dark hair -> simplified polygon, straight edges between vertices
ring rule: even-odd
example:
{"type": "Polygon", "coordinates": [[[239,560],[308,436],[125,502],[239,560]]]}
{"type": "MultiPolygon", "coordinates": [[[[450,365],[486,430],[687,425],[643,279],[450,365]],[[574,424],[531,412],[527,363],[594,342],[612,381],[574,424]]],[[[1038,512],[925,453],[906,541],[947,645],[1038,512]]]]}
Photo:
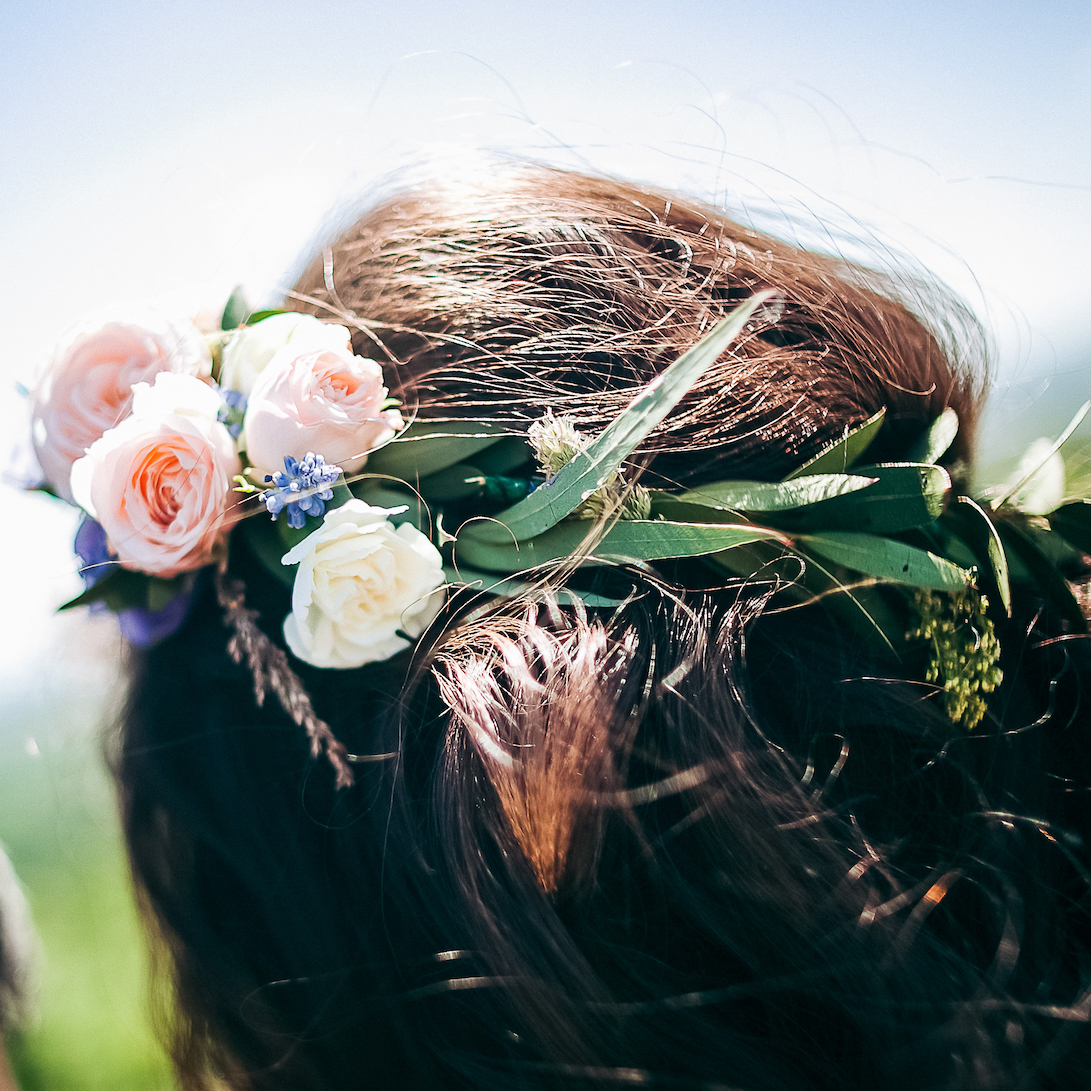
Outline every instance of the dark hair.
{"type": "MultiPolygon", "coordinates": [[[[345,791],[278,704],[256,705],[248,670],[234,663],[208,571],[184,629],[155,648],[132,652],[132,687],[115,759],[134,874],[177,993],[170,1038],[183,1086],[260,1089],[660,1087],[753,1089],[1073,1087],[1088,1069],[1089,951],[1087,648],[1028,589],[1019,590],[1011,621],[999,625],[1005,681],[975,732],[951,726],[914,650],[895,658],[820,606],[788,607],[772,580],[723,580],[696,561],[579,573],[584,586],[624,600],[616,610],[456,598],[415,650],[351,672],[297,667],[319,714],[360,761],[345,791]]],[[[478,180],[414,188],[375,208],[314,260],[286,305],[352,325],[356,350],[382,360],[407,408],[428,417],[493,417],[521,430],[551,407],[594,434],[650,379],[755,288],[777,287],[785,303],[776,324],[758,324],[724,355],[643,447],[645,482],[691,483],[731,476],[775,480],[884,406],[876,459],[894,458],[949,404],[963,423],[951,470],[967,464],[984,376],[974,323],[941,293],[776,241],[695,202],[626,184],[532,167],[508,167],[478,180]]],[[[229,565],[274,640],[289,598],[234,535],[229,565]]]]}

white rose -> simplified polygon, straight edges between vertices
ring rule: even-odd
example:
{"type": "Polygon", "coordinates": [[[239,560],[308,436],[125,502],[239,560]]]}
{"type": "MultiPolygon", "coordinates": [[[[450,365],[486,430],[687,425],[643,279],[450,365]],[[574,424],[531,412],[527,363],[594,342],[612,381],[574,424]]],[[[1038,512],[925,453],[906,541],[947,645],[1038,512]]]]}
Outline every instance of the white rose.
{"type": "Polygon", "coordinates": [[[251,326],[234,333],[223,349],[220,377],[220,386],[224,389],[237,391],[249,395],[262,371],[279,351],[290,344],[301,352],[309,348],[351,350],[350,330],[343,326],[323,323],[312,315],[288,312],[283,314],[273,315],[251,326]]]}
{"type": "Polygon", "coordinates": [[[294,655],[316,667],[348,669],[389,658],[410,645],[398,631],[415,640],[433,620],[442,606],[444,579],[441,555],[424,534],[407,523],[395,528],[386,518],[399,510],[373,507],[354,499],[325,514],[323,525],[282,557],[284,565],[299,564],[294,583],[291,614],[284,621],[284,637],[294,655]]]}

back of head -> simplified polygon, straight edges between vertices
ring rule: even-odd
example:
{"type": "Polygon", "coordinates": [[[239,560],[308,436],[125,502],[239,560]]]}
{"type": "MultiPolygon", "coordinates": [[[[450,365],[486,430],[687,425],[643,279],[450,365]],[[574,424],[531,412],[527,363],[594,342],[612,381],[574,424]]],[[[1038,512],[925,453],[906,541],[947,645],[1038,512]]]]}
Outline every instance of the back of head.
{"type": "MultiPolygon", "coordinates": [[[[696,558],[588,567],[562,563],[545,570],[546,590],[508,597],[456,594],[415,647],[351,671],[293,665],[317,712],[353,757],[354,785],[341,790],[278,702],[255,703],[251,673],[231,657],[215,584],[206,572],[184,627],[132,659],[133,687],[115,758],[134,873],[178,991],[172,1043],[184,1085],[263,1089],[647,1086],[756,1089],[1070,1087],[1087,1062],[1088,857],[1087,648],[1055,606],[1017,581],[1011,618],[997,618],[1004,680],[973,732],[954,726],[927,675],[930,650],[919,643],[893,649],[800,589],[799,568],[757,556],[737,578],[696,558]]],[[[474,182],[423,186],[387,199],[316,257],[284,305],[350,326],[356,353],[381,361],[404,412],[423,420],[488,420],[521,437],[550,410],[590,437],[601,433],[642,388],[738,304],[765,287],[779,293],[639,448],[626,483],[675,492],[726,479],[776,482],[884,408],[886,417],[867,458],[897,463],[946,407],[957,411],[961,431],[943,461],[956,480],[967,472],[983,377],[970,320],[940,295],[762,235],[701,204],[613,181],[520,166],[474,182]]],[[[267,636],[277,643],[292,592],[264,574],[251,539],[235,531],[228,564],[267,636]]],[[[446,527],[504,505],[477,497],[438,503],[446,527]]],[[[903,633],[914,626],[910,597],[886,603],[903,633]]]]}

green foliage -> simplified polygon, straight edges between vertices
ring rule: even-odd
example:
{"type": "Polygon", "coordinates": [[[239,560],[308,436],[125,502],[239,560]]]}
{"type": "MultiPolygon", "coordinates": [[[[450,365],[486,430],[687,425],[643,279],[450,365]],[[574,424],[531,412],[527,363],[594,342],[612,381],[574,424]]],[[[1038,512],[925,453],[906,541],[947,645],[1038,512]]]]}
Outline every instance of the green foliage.
{"type": "Polygon", "coordinates": [[[907,461],[934,464],[947,452],[957,435],[959,428],[959,421],[956,411],[948,406],[911,447],[907,453],[907,461]]]}
{"type": "Polygon", "coordinates": [[[686,352],[648,384],[601,434],[562,466],[553,479],[491,521],[472,524],[465,533],[484,542],[503,543],[512,539],[522,542],[534,538],[555,526],[613,478],[618,469],[642,441],[669,413],[707,369],[742,331],[754,312],[772,293],[757,293],[745,304],[735,309],[695,346],[686,352]]]}
{"type": "Polygon", "coordinates": [[[881,409],[861,425],[854,429],[847,431],[844,437],[828,446],[812,459],[788,475],[785,480],[791,480],[804,476],[829,473],[843,473],[857,461],[867,449],[878,433],[885,417],[885,409],[881,409]]]}
{"type": "Polygon", "coordinates": [[[251,314],[251,310],[242,286],[238,285],[234,288],[225,305],[221,319],[221,330],[226,331],[235,329],[243,325],[251,314]]]}
{"type": "Polygon", "coordinates": [[[972,587],[946,595],[919,590],[914,599],[920,615],[920,624],[906,635],[908,640],[921,639],[931,642],[931,656],[925,680],[943,687],[945,711],[952,723],[971,731],[981,722],[987,710],[986,696],[1000,685],[1004,674],[999,666],[1000,644],[995,634],[993,622],[985,615],[989,602],[972,587]]]}
{"type": "Polygon", "coordinates": [[[896,540],[850,531],[831,531],[818,534],[801,535],[798,540],[804,550],[874,578],[918,588],[956,592],[968,586],[972,577],[970,573],[949,561],[930,552],[896,540]]]}

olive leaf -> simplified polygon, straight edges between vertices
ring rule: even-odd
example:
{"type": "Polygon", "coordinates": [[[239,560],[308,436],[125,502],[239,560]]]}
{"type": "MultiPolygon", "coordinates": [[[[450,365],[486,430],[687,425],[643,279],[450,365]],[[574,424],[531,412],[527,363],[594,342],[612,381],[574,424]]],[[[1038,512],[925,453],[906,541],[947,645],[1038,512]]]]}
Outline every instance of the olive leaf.
{"type": "Polygon", "coordinates": [[[958,591],[971,584],[971,574],[958,566],[926,550],[887,538],[852,531],[830,531],[824,533],[801,535],[797,542],[807,551],[874,578],[911,586],[935,590],[958,591]]]}
{"type": "Polygon", "coordinates": [[[532,539],[555,526],[609,480],[640,443],[669,413],[742,331],[756,309],[775,293],[768,291],[756,294],[717,324],[712,331],[652,380],[587,448],[564,465],[553,479],[510,508],[498,514],[493,521],[469,524],[463,532],[478,541],[500,543],[532,539]]]}
{"type": "Polygon", "coordinates": [[[718,509],[751,512],[771,512],[808,506],[830,498],[865,489],[879,479],[873,477],[841,474],[821,474],[802,477],[779,483],[769,483],[750,481],[725,481],[706,484],[678,495],[654,490],[651,495],[654,510],[657,501],[668,503],[686,503],[718,509]]]}
{"type": "MultiPolygon", "coordinates": [[[[587,551],[592,558],[603,560],[623,559],[641,561],[700,556],[720,552],[744,543],[774,539],[788,545],[789,540],[774,529],[738,524],[673,522],[666,520],[625,520],[614,523],[598,540],[592,539],[587,551]]],[[[487,571],[515,572],[577,554],[583,549],[594,524],[584,520],[571,520],[554,526],[544,533],[523,541],[492,542],[460,532],[455,549],[456,559],[487,571]]]]}
{"type": "Polygon", "coordinates": [[[1000,535],[988,514],[969,496],[959,496],[957,504],[951,507],[944,517],[944,523],[969,547],[980,567],[979,582],[985,582],[989,591],[995,590],[1007,616],[1011,617],[1011,601],[1010,578],[1006,554],[1000,535]]]}
{"type": "Polygon", "coordinates": [[[505,438],[501,426],[493,422],[469,421],[450,421],[436,422],[417,420],[389,443],[369,455],[366,467],[369,472],[401,479],[411,483],[468,459],[505,438]]]}

